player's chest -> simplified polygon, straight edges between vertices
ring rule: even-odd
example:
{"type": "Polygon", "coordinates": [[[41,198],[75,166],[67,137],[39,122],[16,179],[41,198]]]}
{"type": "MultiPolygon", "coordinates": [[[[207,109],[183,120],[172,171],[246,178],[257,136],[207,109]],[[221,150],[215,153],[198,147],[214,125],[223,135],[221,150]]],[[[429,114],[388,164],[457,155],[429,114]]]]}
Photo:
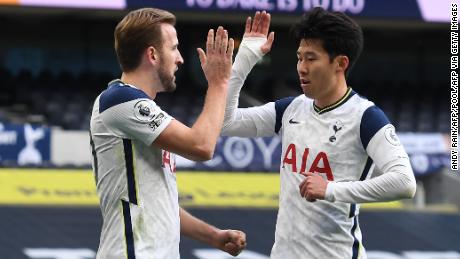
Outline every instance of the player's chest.
{"type": "Polygon", "coordinates": [[[314,112],[294,111],[285,116],[283,119],[283,125],[282,138],[284,143],[288,142],[313,148],[318,148],[330,152],[336,152],[342,149],[346,149],[353,145],[359,137],[359,121],[351,115],[348,117],[346,112],[323,114],[318,114],[314,112]]]}
{"type": "Polygon", "coordinates": [[[344,166],[348,161],[352,161],[352,157],[356,156],[362,152],[359,139],[359,126],[357,122],[350,117],[340,116],[323,116],[316,114],[311,114],[298,112],[290,114],[290,116],[284,119],[282,135],[282,167],[291,172],[303,173],[304,172],[311,172],[324,173],[330,181],[334,179],[334,171],[340,171],[340,167],[344,166]]]}

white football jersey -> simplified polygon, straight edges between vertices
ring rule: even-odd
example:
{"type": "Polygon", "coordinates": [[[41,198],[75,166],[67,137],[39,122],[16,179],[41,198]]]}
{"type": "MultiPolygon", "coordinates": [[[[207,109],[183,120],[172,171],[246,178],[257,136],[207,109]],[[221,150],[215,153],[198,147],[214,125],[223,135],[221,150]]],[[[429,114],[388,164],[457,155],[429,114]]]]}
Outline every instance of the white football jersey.
{"type": "Polygon", "coordinates": [[[275,259],[298,258],[366,258],[358,221],[359,207],[358,202],[367,202],[391,200],[405,198],[405,184],[415,184],[407,155],[399,141],[392,126],[382,111],[371,102],[355,93],[350,87],[346,94],[334,104],[321,109],[315,106],[313,100],[301,95],[295,98],[291,97],[268,103],[263,106],[237,109],[233,112],[229,111],[221,134],[244,137],[255,136],[259,137],[277,134],[281,137],[282,149],[280,171],[280,186],[279,209],[276,227],[275,242],[270,257],[275,259]],[[302,173],[315,172],[330,181],[325,200],[309,202],[300,195],[299,186],[305,178],[302,173]],[[373,157],[375,162],[387,174],[365,182],[361,182],[369,178],[374,166],[373,157]],[[396,171],[401,163],[403,168],[400,172],[396,171]]]}
{"type": "MultiPolygon", "coordinates": [[[[294,99],[290,98],[275,102],[277,114],[282,114],[277,120],[275,129],[282,139],[282,150],[280,174],[281,180],[280,201],[275,238],[275,243],[272,250],[272,258],[358,258],[359,254],[365,255],[361,240],[361,233],[358,222],[359,205],[352,203],[322,201],[308,202],[299,194],[299,185],[306,178],[299,173],[311,172],[321,174],[326,180],[340,182],[364,180],[369,174],[372,164],[372,159],[367,155],[363,141],[364,134],[361,123],[366,109],[374,116],[380,116],[379,111],[371,102],[358,96],[349,88],[347,94],[335,104],[320,110],[315,107],[312,100],[303,95],[294,99]]],[[[389,123],[383,116],[379,122],[379,129],[389,123]]]]}
{"type": "Polygon", "coordinates": [[[174,155],[163,150],[152,148],[151,144],[173,119],[142,91],[119,80],[113,80],[109,85],[108,89],[101,93],[94,102],[90,126],[91,147],[94,160],[93,166],[103,219],[99,248],[97,254],[97,259],[112,259],[116,258],[139,259],[145,258],[154,259],[179,259],[180,222],[179,215],[178,195],[176,183],[174,155]]]}
{"type": "Polygon", "coordinates": [[[239,93],[252,67],[264,56],[260,49],[267,39],[260,37],[244,37],[232,68],[232,75],[230,79],[222,135],[246,137],[256,137],[271,136],[277,134],[281,137],[282,151],[280,162],[280,186],[279,210],[276,226],[275,241],[271,253],[272,259],[287,259],[310,258],[326,259],[366,258],[365,250],[361,242],[361,233],[358,222],[359,207],[356,203],[387,201],[414,197],[416,184],[408,157],[395,132],[394,128],[382,111],[371,102],[355,93],[352,89],[348,88],[346,94],[337,102],[322,109],[314,105],[314,101],[303,95],[283,99],[260,106],[248,108],[238,108],[239,93]],[[314,172],[329,180],[324,199],[310,202],[301,196],[299,186],[305,178],[301,173],[314,172]],[[370,178],[374,165],[382,171],[382,175],[370,178]]]}

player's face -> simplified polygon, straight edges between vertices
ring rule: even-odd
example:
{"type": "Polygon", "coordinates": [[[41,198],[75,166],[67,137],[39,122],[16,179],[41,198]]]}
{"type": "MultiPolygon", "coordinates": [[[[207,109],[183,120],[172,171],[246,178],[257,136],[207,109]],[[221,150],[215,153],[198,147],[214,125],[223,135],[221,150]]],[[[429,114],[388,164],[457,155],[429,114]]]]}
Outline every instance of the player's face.
{"type": "Polygon", "coordinates": [[[176,90],[175,73],[178,69],[178,66],[184,62],[178,48],[178,43],[177,34],[175,29],[173,25],[167,24],[162,24],[162,31],[163,43],[162,48],[159,54],[159,65],[158,72],[159,78],[163,86],[164,91],[171,92],[176,90]]]}
{"type": "Polygon", "coordinates": [[[337,83],[336,66],[334,66],[334,62],[330,62],[330,58],[328,54],[322,46],[320,40],[303,40],[300,43],[297,52],[298,61],[297,64],[297,69],[300,81],[301,88],[306,96],[315,100],[326,100],[335,93],[334,92],[337,88],[337,83]]]}

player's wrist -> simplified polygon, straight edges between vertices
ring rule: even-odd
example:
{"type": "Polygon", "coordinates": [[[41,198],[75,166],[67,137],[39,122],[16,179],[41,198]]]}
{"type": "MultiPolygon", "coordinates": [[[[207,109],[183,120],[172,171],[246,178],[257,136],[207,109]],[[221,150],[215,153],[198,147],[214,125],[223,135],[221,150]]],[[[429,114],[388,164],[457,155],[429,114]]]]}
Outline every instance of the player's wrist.
{"type": "Polygon", "coordinates": [[[219,79],[221,80],[211,81],[208,84],[208,89],[215,89],[224,90],[226,91],[228,87],[229,83],[229,79],[219,79]]]}
{"type": "Polygon", "coordinates": [[[244,37],[240,45],[240,51],[246,49],[250,51],[255,56],[260,59],[264,56],[264,54],[261,49],[261,48],[265,43],[268,40],[264,37],[244,37]]]}
{"type": "Polygon", "coordinates": [[[222,230],[215,227],[212,227],[211,231],[210,229],[210,233],[209,237],[210,237],[209,241],[209,245],[216,248],[221,249],[222,249],[223,245],[221,241],[222,230]]]}
{"type": "Polygon", "coordinates": [[[326,187],[326,190],[324,199],[328,201],[333,202],[335,201],[334,191],[335,185],[336,183],[332,181],[329,181],[326,187]]]}
{"type": "Polygon", "coordinates": [[[261,50],[261,47],[265,41],[263,38],[248,38],[243,40],[240,45],[239,50],[234,60],[232,68],[232,76],[237,77],[242,80],[244,80],[255,65],[263,58],[263,54],[261,50]]]}

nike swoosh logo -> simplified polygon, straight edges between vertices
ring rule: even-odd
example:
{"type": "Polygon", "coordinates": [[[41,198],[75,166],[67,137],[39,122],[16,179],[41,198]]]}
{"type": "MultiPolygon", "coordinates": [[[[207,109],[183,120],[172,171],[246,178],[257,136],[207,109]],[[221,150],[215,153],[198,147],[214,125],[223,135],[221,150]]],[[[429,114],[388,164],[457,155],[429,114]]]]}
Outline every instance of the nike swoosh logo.
{"type": "Polygon", "coordinates": [[[299,121],[295,121],[291,118],[289,121],[290,124],[299,124],[300,122],[299,121]]]}

